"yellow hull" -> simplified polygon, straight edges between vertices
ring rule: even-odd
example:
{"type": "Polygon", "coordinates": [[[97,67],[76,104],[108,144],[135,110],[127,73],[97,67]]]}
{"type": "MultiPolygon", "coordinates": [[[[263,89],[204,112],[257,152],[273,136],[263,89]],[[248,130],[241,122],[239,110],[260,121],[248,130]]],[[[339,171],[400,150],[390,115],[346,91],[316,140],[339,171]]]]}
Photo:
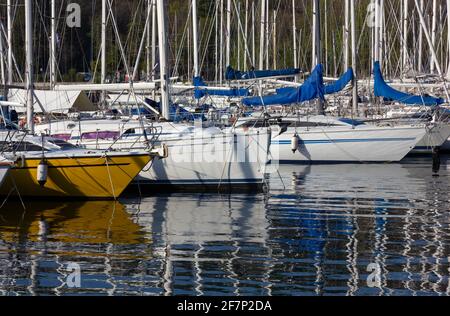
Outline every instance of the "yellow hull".
{"type": "Polygon", "coordinates": [[[25,158],[25,163],[19,162],[11,169],[9,174],[0,188],[0,196],[5,196],[9,194],[17,196],[19,191],[21,197],[32,197],[36,198],[47,197],[60,197],[106,199],[116,198],[120,196],[130,183],[149,162],[152,158],[148,155],[144,154],[140,155],[114,155],[106,157],[93,156],[91,157],[46,157],[46,161],[48,165],[48,174],[47,181],[44,186],[40,186],[37,180],[37,168],[41,160],[38,158],[25,158]]]}

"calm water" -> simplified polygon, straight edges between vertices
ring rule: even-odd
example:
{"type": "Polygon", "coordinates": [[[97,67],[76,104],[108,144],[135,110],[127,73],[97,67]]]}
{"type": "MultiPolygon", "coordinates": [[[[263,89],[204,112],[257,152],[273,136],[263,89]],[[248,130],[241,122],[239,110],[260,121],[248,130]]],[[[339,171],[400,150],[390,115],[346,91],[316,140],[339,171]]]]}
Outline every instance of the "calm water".
{"type": "Polygon", "coordinates": [[[0,295],[63,295],[84,294],[107,295],[450,295],[450,289],[450,161],[445,158],[439,179],[431,176],[431,160],[424,158],[408,158],[404,163],[389,165],[285,166],[280,169],[281,178],[274,176],[270,181],[271,188],[268,194],[249,196],[190,195],[184,194],[143,198],[129,198],[116,202],[59,203],[28,203],[25,211],[19,203],[10,203],[0,210],[0,295]],[[70,263],[77,263],[81,269],[81,288],[68,288],[66,281],[71,272],[66,269],[70,263]]]}

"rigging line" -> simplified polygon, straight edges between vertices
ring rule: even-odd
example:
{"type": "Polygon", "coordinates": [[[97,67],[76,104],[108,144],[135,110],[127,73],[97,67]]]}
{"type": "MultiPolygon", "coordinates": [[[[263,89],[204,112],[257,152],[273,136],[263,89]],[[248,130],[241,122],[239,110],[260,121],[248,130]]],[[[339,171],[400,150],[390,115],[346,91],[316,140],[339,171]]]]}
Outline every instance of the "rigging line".
{"type": "Polygon", "coordinates": [[[178,51],[175,62],[174,68],[172,72],[172,76],[174,76],[177,74],[179,65],[184,51],[184,47],[183,46],[187,37],[187,34],[192,12],[192,5],[190,5],[190,7],[189,11],[185,25],[182,36],[182,38],[178,51]]]}

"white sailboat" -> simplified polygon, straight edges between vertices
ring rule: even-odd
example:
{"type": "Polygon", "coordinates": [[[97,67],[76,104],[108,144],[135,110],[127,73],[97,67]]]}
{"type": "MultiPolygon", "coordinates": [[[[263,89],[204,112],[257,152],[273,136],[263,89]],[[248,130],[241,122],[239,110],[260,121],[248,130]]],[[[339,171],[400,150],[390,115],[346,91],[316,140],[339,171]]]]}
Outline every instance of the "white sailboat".
{"type": "Polygon", "coordinates": [[[264,120],[258,119],[241,119],[235,128],[250,128],[263,125],[270,125],[272,130],[271,153],[274,160],[278,160],[282,163],[317,163],[350,162],[358,163],[363,162],[397,162],[403,159],[424,137],[426,133],[425,126],[421,125],[414,126],[410,125],[390,127],[379,127],[362,124],[357,126],[351,121],[320,116],[302,119],[291,117],[264,120]]]}
{"type": "Polygon", "coordinates": [[[165,159],[157,159],[141,172],[137,180],[141,185],[164,185],[180,188],[187,186],[240,187],[261,187],[264,182],[265,167],[268,161],[268,157],[271,135],[267,129],[254,132],[245,132],[241,130],[227,131],[212,127],[208,128],[198,127],[187,124],[159,123],[142,123],[136,120],[88,120],[84,121],[60,121],[36,126],[36,130],[70,142],[75,145],[79,145],[92,149],[144,149],[150,145],[159,148],[164,145],[167,150],[165,159]]]}

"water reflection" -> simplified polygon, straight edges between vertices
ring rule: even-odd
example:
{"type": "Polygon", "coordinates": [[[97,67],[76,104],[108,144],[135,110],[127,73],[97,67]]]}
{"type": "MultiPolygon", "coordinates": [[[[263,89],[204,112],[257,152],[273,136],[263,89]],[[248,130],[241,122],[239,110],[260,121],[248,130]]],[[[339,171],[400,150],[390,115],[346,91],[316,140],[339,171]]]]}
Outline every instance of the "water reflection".
{"type": "Polygon", "coordinates": [[[246,196],[194,195],[184,194],[124,199],[120,202],[96,202],[57,204],[33,203],[23,210],[19,204],[7,204],[9,208],[0,210],[0,294],[53,295],[87,294],[108,295],[441,295],[449,295],[450,217],[448,212],[450,199],[449,162],[445,159],[440,178],[432,178],[430,161],[423,158],[412,158],[402,164],[376,165],[351,165],[283,166],[280,171],[281,177],[273,176],[270,180],[270,191],[267,195],[246,196]],[[82,271],[82,286],[78,289],[67,288],[67,263],[79,263],[82,271]],[[378,287],[370,287],[367,281],[373,271],[368,271],[369,263],[378,266],[381,272],[378,287]]]}

